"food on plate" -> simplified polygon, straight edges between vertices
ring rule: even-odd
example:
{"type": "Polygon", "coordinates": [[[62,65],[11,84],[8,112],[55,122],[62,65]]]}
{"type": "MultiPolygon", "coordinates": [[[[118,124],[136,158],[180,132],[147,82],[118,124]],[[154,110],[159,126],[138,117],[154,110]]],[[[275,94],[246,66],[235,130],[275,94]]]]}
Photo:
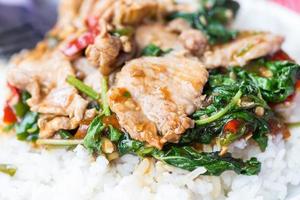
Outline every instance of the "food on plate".
{"type": "MultiPolygon", "coordinates": [[[[220,175],[225,171],[232,170],[238,174],[255,175],[259,173],[262,165],[255,156],[245,160],[230,154],[230,146],[242,140],[248,145],[257,144],[262,152],[268,147],[268,136],[282,133],[284,139],[289,140],[290,133],[284,116],[277,107],[292,101],[299,88],[300,66],[280,49],[284,40],[282,36],[267,32],[233,30],[230,25],[238,10],[239,4],[232,0],[200,1],[198,8],[165,0],[140,1],[136,0],[71,1],[63,0],[60,6],[60,14],[57,24],[33,50],[22,52],[12,58],[7,80],[10,93],[4,108],[4,118],[5,130],[14,132],[19,140],[30,142],[39,147],[62,147],[69,148],[81,144],[94,156],[103,155],[111,162],[126,154],[134,154],[141,157],[152,157],[166,164],[190,171],[201,167],[205,167],[204,175],[220,175]]],[[[2,164],[0,170],[13,176],[17,168],[2,164]]]]}

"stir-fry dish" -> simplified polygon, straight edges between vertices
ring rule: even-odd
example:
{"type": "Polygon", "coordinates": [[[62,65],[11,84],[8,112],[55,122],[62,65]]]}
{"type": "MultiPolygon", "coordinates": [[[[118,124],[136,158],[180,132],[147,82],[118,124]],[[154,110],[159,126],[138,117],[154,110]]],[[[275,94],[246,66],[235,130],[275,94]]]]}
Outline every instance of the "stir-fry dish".
{"type": "MultiPolygon", "coordinates": [[[[10,90],[4,110],[4,130],[15,132],[17,139],[33,143],[34,146],[50,148],[57,147],[71,148],[81,144],[94,156],[104,155],[111,162],[126,154],[134,154],[141,157],[150,157],[172,166],[191,171],[203,166],[206,170],[205,175],[219,175],[225,171],[232,170],[238,174],[255,175],[260,172],[261,164],[255,157],[245,160],[233,156],[230,152],[230,146],[243,139],[248,145],[258,145],[262,152],[268,147],[268,138],[276,134],[282,134],[284,139],[288,139],[290,133],[284,117],[275,109],[277,105],[290,103],[300,84],[299,80],[300,68],[281,48],[284,37],[268,32],[233,30],[231,24],[239,9],[239,4],[232,0],[201,0],[197,6],[176,3],[170,0],[103,0],[99,1],[83,0],[65,0],[60,3],[58,23],[33,50],[22,52],[12,58],[6,81],[10,90]]],[[[1,170],[13,175],[16,170],[9,166],[0,165],[1,170]]]]}

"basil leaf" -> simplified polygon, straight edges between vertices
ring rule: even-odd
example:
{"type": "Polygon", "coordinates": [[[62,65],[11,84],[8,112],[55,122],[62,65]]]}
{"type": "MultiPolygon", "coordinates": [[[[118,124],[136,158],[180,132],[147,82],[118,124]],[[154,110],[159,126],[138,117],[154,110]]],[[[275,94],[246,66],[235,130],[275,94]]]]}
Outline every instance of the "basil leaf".
{"type": "Polygon", "coordinates": [[[105,126],[102,121],[102,117],[100,116],[96,116],[98,117],[95,117],[89,126],[88,130],[87,131],[87,135],[85,136],[83,144],[87,148],[90,153],[101,153],[101,134],[102,132],[105,128],[105,126]]]}
{"type": "Polygon", "coordinates": [[[16,133],[17,137],[19,140],[34,141],[38,139],[39,129],[37,125],[38,115],[38,113],[32,112],[27,112],[26,114],[20,123],[17,123],[15,127],[16,129],[16,133]]]}
{"type": "Polygon", "coordinates": [[[225,171],[229,170],[233,170],[238,174],[250,175],[254,175],[259,173],[261,165],[256,159],[257,158],[252,158],[245,162],[243,160],[234,158],[228,153],[223,156],[219,156],[219,152],[199,152],[191,147],[187,146],[177,147],[173,145],[168,146],[161,150],[156,149],[153,147],[148,147],[142,142],[135,140],[131,139],[128,134],[124,134],[118,143],[118,149],[121,155],[125,154],[130,153],[136,154],[143,157],[146,156],[152,156],[158,160],[159,160],[173,166],[190,171],[191,171],[199,167],[205,167],[207,171],[205,175],[219,175],[225,171]]]}
{"type": "Polygon", "coordinates": [[[120,139],[122,135],[119,130],[115,128],[111,125],[109,125],[109,129],[108,138],[113,142],[119,141],[119,139],[120,139]]]}

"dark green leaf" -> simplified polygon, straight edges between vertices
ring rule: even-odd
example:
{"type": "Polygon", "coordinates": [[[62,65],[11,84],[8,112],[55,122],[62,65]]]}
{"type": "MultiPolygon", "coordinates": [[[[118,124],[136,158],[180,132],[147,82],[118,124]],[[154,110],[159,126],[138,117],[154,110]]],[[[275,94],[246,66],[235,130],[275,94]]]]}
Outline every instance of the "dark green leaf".
{"type": "Polygon", "coordinates": [[[102,132],[105,128],[105,126],[102,121],[102,117],[100,116],[96,116],[98,117],[95,117],[89,126],[88,131],[87,129],[87,134],[84,139],[84,146],[92,153],[101,153],[101,136],[102,132]]]}
{"type": "Polygon", "coordinates": [[[118,150],[121,155],[124,155],[130,153],[134,153],[141,149],[144,145],[144,143],[136,140],[132,140],[129,136],[128,134],[123,134],[118,144],[118,150]]]}
{"type": "Polygon", "coordinates": [[[60,135],[61,139],[69,139],[73,137],[73,136],[69,131],[65,130],[59,130],[58,133],[60,135]]]}
{"type": "Polygon", "coordinates": [[[255,158],[251,158],[251,159],[245,162],[240,159],[235,159],[228,153],[222,156],[218,156],[219,152],[214,152],[210,153],[206,152],[199,152],[195,150],[191,147],[186,146],[184,147],[173,147],[169,150],[165,152],[159,152],[154,154],[154,157],[165,162],[166,163],[190,171],[194,170],[199,167],[203,167],[207,169],[206,175],[213,175],[217,176],[225,171],[232,170],[238,174],[251,175],[255,175],[259,173],[261,165],[255,158]]]}
{"type": "Polygon", "coordinates": [[[145,56],[156,56],[156,57],[164,55],[170,52],[171,51],[173,50],[171,49],[163,50],[159,47],[153,44],[149,44],[149,45],[145,47],[142,51],[142,55],[145,56]]]}
{"type": "Polygon", "coordinates": [[[119,141],[119,140],[122,135],[120,131],[112,126],[113,125],[109,125],[109,130],[108,137],[112,142],[116,142],[119,141]]]}
{"type": "Polygon", "coordinates": [[[121,155],[125,154],[130,153],[136,154],[140,156],[151,156],[170,165],[191,171],[199,167],[205,167],[207,171],[205,175],[219,175],[223,172],[229,170],[233,170],[238,174],[253,175],[258,174],[260,170],[260,163],[254,158],[251,159],[245,162],[240,159],[232,158],[230,154],[226,154],[225,156],[218,156],[219,152],[208,153],[206,152],[199,152],[195,150],[191,147],[186,146],[180,147],[176,147],[172,145],[169,149],[159,150],[152,147],[146,147],[143,142],[131,139],[126,133],[121,138],[118,144],[118,149],[121,155]]]}
{"type": "Polygon", "coordinates": [[[248,73],[239,72],[242,79],[243,78],[248,78],[252,80],[260,89],[263,97],[267,102],[279,103],[285,101],[287,97],[293,94],[295,90],[295,85],[297,76],[300,72],[300,65],[286,61],[267,61],[261,60],[256,62],[248,67],[249,69],[248,73]],[[272,77],[264,77],[254,71],[251,72],[251,66],[252,68],[254,64],[260,67],[264,67],[272,73],[272,77]]]}
{"type": "Polygon", "coordinates": [[[198,143],[207,144],[211,143],[213,139],[218,138],[222,145],[228,145],[240,138],[247,135],[252,134],[254,139],[263,151],[267,147],[268,135],[271,131],[270,123],[281,123],[267,103],[274,102],[280,102],[286,100],[287,97],[295,92],[295,82],[300,70],[299,65],[283,61],[270,61],[260,60],[252,63],[244,68],[234,67],[227,70],[222,69],[212,70],[210,73],[209,80],[205,87],[204,93],[207,97],[205,101],[209,104],[196,111],[192,116],[197,122],[209,119],[209,123],[198,123],[193,129],[189,129],[183,136],[180,141],[181,144],[198,143]],[[234,119],[242,120],[243,124],[242,129],[236,135],[223,131],[223,127],[228,121],[234,119]],[[239,104],[220,115],[219,114],[229,105],[237,91],[242,91],[239,104]],[[271,72],[272,77],[264,77],[261,73],[261,67],[271,72]],[[264,111],[263,116],[258,116],[255,111],[256,107],[261,107],[264,111]]]}
{"type": "Polygon", "coordinates": [[[101,107],[100,106],[99,102],[97,101],[93,101],[89,102],[89,103],[87,107],[87,109],[91,109],[94,108],[98,111],[99,111],[101,107]]]}
{"type": "Polygon", "coordinates": [[[20,100],[14,105],[15,112],[17,116],[21,118],[24,117],[25,114],[29,111],[29,107],[26,102],[31,96],[30,95],[27,91],[22,91],[20,100]]]}
{"type": "Polygon", "coordinates": [[[169,16],[170,19],[182,18],[189,22],[192,27],[197,29],[201,31],[206,34],[211,44],[224,43],[236,38],[237,34],[237,31],[229,29],[228,25],[232,20],[239,8],[239,4],[237,2],[230,0],[200,0],[200,9],[196,12],[192,13],[176,12],[169,16]]]}
{"type": "Polygon", "coordinates": [[[38,137],[39,130],[37,124],[38,117],[38,113],[32,112],[27,112],[26,114],[20,123],[16,124],[15,129],[16,127],[16,134],[18,139],[21,140],[31,141],[35,141],[38,137]]]}

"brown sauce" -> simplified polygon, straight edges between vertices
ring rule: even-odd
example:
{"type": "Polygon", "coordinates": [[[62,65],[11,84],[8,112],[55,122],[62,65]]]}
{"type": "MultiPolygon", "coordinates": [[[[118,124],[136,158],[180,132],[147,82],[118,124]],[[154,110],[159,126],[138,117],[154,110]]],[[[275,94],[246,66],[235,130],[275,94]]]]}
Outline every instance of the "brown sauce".
{"type": "Polygon", "coordinates": [[[103,123],[107,125],[111,125],[115,128],[119,129],[121,128],[117,118],[115,114],[111,114],[113,115],[103,117],[103,123]]]}

